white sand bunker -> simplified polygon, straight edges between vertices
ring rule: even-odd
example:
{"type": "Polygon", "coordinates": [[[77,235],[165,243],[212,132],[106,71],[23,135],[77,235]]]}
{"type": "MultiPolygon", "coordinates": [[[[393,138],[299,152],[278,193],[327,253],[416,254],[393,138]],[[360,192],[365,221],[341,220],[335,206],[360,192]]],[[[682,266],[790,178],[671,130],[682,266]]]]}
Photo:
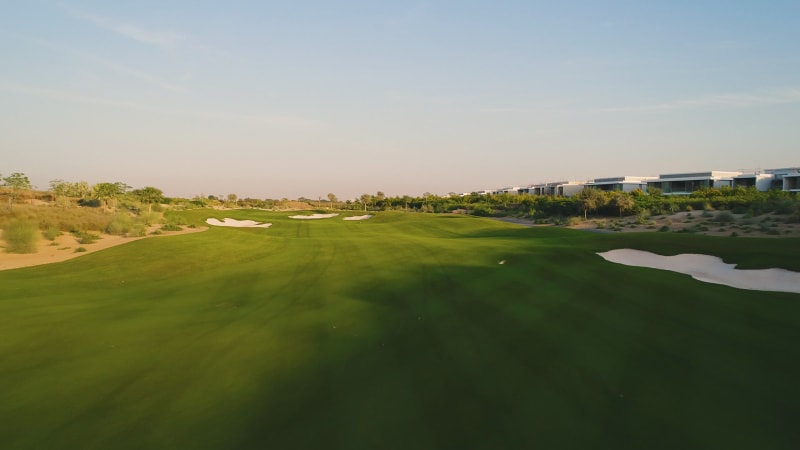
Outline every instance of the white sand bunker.
{"type": "Polygon", "coordinates": [[[371,215],[363,215],[359,216],[354,216],[346,217],[342,220],[352,221],[356,221],[365,220],[370,218],[374,216],[371,215]]]}
{"type": "Polygon", "coordinates": [[[215,226],[234,227],[254,227],[267,228],[271,226],[271,223],[263,223],[250,220],[238,220],[229,218],[225,218],[221,221],[217,219],[213,218],[209,218],[205,220],[207,224],[215,226]]]}
{"type": "Polygon", "coordinates": [[[299,215],[289,216],[289,218],[296,219],[324,219],[334,217],[340,215],[336,213],[326,214],[322,214],[314,213],[316,214],[306,215],[299,215]]]}
{"type": "Polygon", "coordinates": [[[735,269],[736,264],[725,264],[720,257],[698,254],[681,254],[673,256],[664,256],[644,251],[628,249],[618,249],[598,254],[608,261],[625,265],[661,269],[687,274],[700,281],[717,284],[721,284],[740,289],[800,293],[800,273],[776,268],[756,270],[739,270],[735,269]]]}

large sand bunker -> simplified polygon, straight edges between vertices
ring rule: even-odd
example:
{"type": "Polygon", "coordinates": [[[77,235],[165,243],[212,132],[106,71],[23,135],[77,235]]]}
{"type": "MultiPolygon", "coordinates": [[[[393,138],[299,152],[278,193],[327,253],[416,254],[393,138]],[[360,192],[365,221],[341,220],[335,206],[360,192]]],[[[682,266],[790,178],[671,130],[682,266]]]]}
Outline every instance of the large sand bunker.
{"type": "Polygon", "coordinates": [[[229,218],[225,218],[221,221],[217,219],[213,218],[209,218],[205,220],[207,224],[215,226],[232,227],[254,227],[267,228],[271,226],[271,223],[262,223],[251,220],[238,220],[229,218]]]}
{"type": "Polygon", "coordinates": [[[342,220],[350,221],[354,221],[365,220],[370,218],[374,216],[371,215],[363,215],[359,216],[354,216],[346,217],[342,220]]]}
{"type": "Polygon", "coordinates": [[[735,269],[736,264],[725,264],[720,257],[698,254],[681,254],[673,256],[664,256],[644,251],[629,249],[618,249],[598,254],[608,261],[625,265],[661,269],[687,274],[697,280],[710,283],[721,284],[740,289],[800,293],[800,273],[776,268],[756,270],[739,270],[735,269]]]}
{"type": "Polygon", "coordinates": [[[315,213],[316,214],[306,215],[299,215],[289,216],[289,218],[294,219],[324,219],[334,217],[340,215],[336,213],[327,214],[323,214],[315,213]]]}

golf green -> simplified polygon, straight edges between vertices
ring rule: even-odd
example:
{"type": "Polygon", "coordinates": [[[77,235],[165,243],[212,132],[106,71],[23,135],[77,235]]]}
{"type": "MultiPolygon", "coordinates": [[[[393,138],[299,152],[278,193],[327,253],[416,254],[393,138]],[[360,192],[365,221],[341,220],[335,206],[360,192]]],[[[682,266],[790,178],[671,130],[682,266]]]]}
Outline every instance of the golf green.
{"type": "Polygon", "coordinates": [[[796,419],[800,390],[800,294],[741,290],[700,282],[682,274],[608,263],[595,253],[616,248],[634,248],[666,254],[705,253],[746,268],[780,267],[800,271],[799,239],[719,238],[669,233],[602,234],[553,228],[528,228],[487,219],[423,214],[382,213],[363,221],[289,219],[290,213],[197,210],[182,213],[185,221],[199,223],[210,215],[274,223],[270,228],[213,228],[203,233],[138,241],[57,264],[0,272],[0,437],[3,449],[252,449],[339,448],[343,449],[654,448],[794,448],[800,440],[796,419]]]}

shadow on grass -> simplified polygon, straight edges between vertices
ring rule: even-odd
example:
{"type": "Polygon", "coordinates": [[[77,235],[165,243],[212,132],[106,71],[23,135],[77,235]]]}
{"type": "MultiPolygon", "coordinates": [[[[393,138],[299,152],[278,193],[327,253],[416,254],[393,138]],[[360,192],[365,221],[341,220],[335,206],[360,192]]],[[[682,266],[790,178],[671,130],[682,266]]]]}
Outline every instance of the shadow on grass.
{"type": "Polygon", "coordinates": [[[800,338],[796,323],[800,316],[795,296],[747,292],[696,283],[681,275],[598,264],[590,265],[592,272],[551,267],[538,256],[518,255],[501,267],[425,267],[428,276],[375,285],[353,294],[365,306],[364,315],[331,329],[317,330],[311,353],[296,369],[251,401],[252,415],[244,416],[239,448],[267,445],[279,448],[533,448],[746,448],[765,444],[771,448],[792,448],[797,438],[792,418],[800,371],[795,344],[800,338]]]}

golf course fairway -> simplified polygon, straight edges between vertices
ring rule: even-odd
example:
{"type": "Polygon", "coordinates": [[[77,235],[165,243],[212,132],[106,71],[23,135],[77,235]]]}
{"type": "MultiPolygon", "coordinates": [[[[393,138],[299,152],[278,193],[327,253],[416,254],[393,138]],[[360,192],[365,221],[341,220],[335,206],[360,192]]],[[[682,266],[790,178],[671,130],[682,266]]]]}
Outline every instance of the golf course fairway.
{"type": "Polygon", "coordinates": [[[194,210],[181,213],[185,222],[201,224],[209,217],[272,223],[271,228],[212,228],[202,233],[137,241],[60,263],[0,272],[0,448],[9,449],[481,449],[566,448],[795,449],[800,437],[797,421],[800,392],[800,294],[743,290],[695,281],[685,274],[608,263],[596,253],[626,247],[668,255],[696,253],[718,256],[741,267],[800,270],[800,239],[723,238],[671,233],[593,233],[549,227],[529,228],[492,220],[453,215],[379,213],[367,221],[344,221],[347,214],[320,220],[291,220],[288,213],[194,210]]]}

